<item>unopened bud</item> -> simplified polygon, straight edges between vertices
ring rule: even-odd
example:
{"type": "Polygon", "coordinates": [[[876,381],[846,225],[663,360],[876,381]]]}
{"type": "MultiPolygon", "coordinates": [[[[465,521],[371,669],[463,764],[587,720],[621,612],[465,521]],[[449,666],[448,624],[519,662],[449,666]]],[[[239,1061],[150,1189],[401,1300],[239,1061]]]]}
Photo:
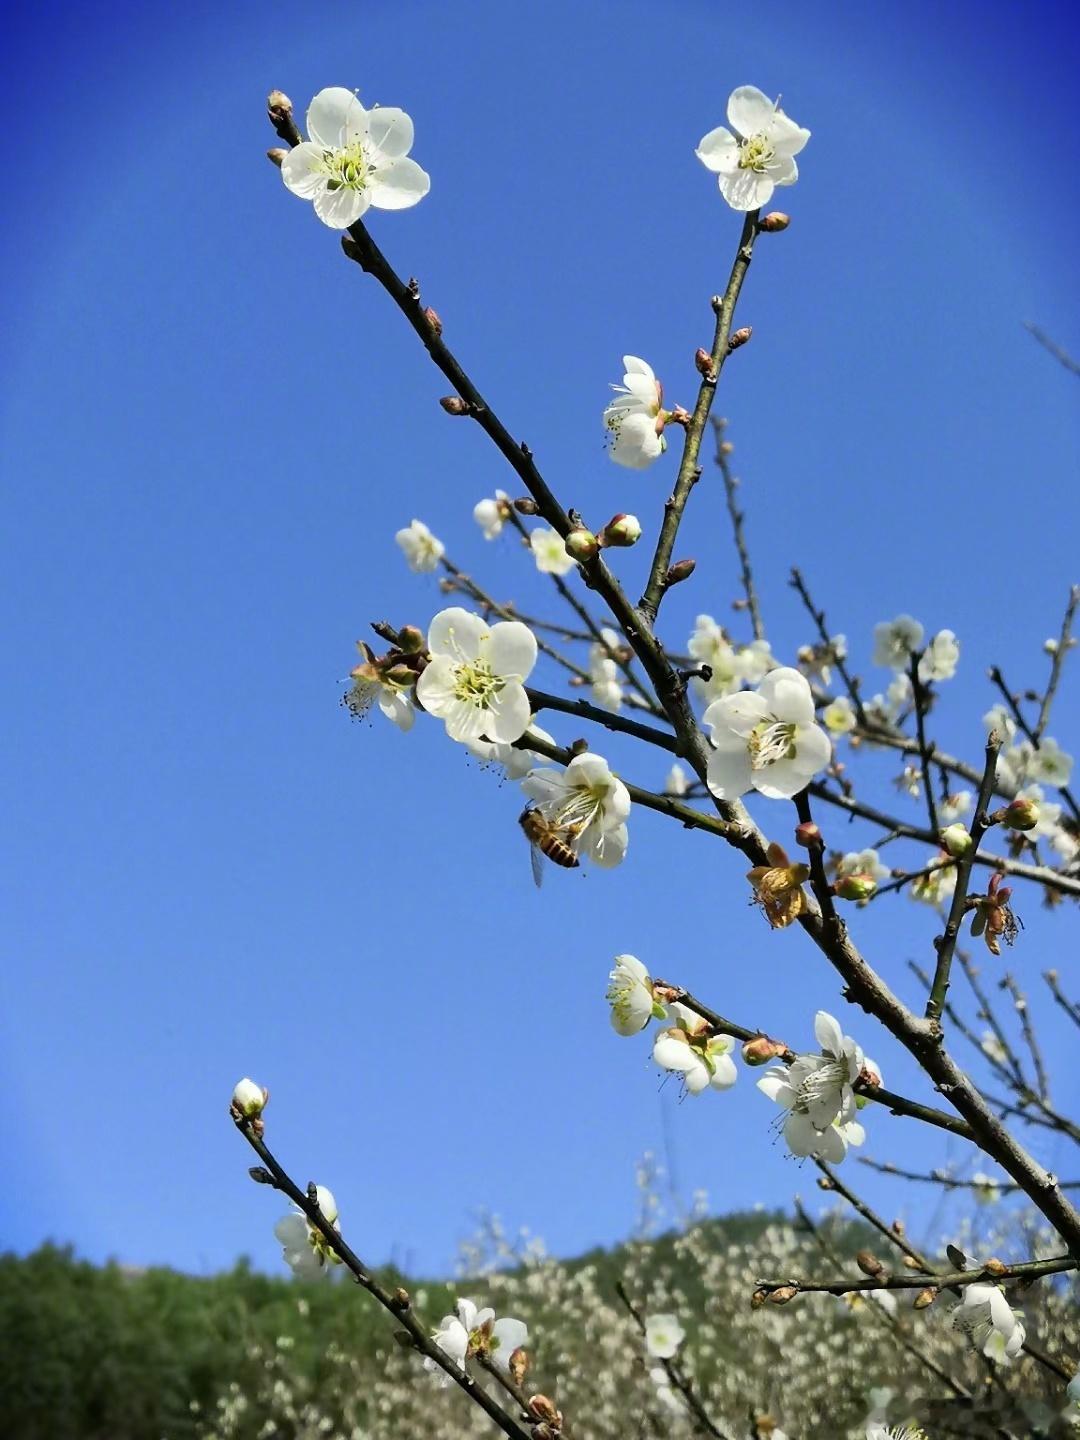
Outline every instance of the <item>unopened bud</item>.
{"type": "Polygon", "coordinates": [[[735,448],[733,442],[725,440],[720,443],[719,448],[720,453],[724,456],[729,456],[733,453],[735,448]]]}
{"type": "Polygon", "coordinates": [[[514,509],[522,515],[533,516],[539,513],[539,507],[536,501],[527,495],[514,500],[513,505],[514,509]]]}
{"type": "Polygon", "coordinates": [[[742,1058],[747,1065],[754,1066],[761,1066],[786,1053],[788,1047],[781,1042],[774,1040],[767,1036],[762,1035],[744,1044],[742,1048],[742,1058]]]}
{"type": "Polygon", "coordinates": [[[244,1078],[235,1086],[232,1097],[231,1108],[237,1114],[249,1120],[259,1117],[269,1100],[269,1091],[259,1086],[248,1078],[244,1078]]]}
{"type": "Polygon", "coordinates": [[[270,92],[267,98],[267,108],[271,119],[284,118],[290,117],[293,112],[293,105],[291,100],[283,91],[275,89],[270,92]]]}
{"type": "Polygon", "coordinates": [[[924,1267],[920,1263],[920,1262],[910,1255],[905,1255],[903,1259],[903,1263],[906,1268],[913,1271],[922,1271],[924,1267]]]}
{"type": "Polygon", "coordinates": [[[1002,823],[1008,828],[1019,831],[1027,831],[1033,829],[1039,822],[1040,815],[1038,803],[1031,798],[1017,797],[1005,809],[1002,823]]]}
{"type": "Polygon", "coordinates": [[[249,1168],[248,1173],[250,1178],[257,1183],[262,1184],[274,1185],[275,1181],[269,1170],[262,1166],[254,1166],[249,1168]]]}
{"type": "Polygon", "coordinates": [[[410,685],[415,678],[415,671],[403,663],[397,663],[384,672],[383,678],[392,685],[403,687],[410,685]]]}
{"type": "Polygon", "coordinates": [[[790,223],[790,216],[785,212],[770,212],[760,219],[758,223],[758,230],[768,233],[776,233],[787,229],[790,223]]]}
{"type": "Polygon", "coordinates": [[[600,548],[596,535],[584,528],[572,530],[565,538],[564,543],[567,553],[580,563],[585,563],[595,558],[600,548]]]}
{"type": "Polygon", "coordinates": [[[671,587],[689,578],[696,568],[696,560],[688,558],[675,562],[668,570],[665,576],[665,587],[671,587]]]}
{"type": "Polygon", "coordinates": [[[799,1292],[797,1285],[784,1285],[771,1290],[768,1295],[769,1302],[776,1305],[785,1305],[795,1298],[799,1292]]]}
{"type": "Polygon", "coordinates": [[[838,897],[848,901],[857,902],[863,902],[871,898],[877,889],[877,882],[873,877],[867,874],[849,874],[839,880],[834,887],[835,892],[838,897]]]}
{"type": "Polygon", "coordinates": [[[885,1268],[881,1261],[871,1252],[867,1250],[860,1250],[856,1256],[856,1262],[861,1271],[868,1276],[875,1278],[883,1274],[885,1268]]]}
{"type": "Polygon", "coordinates": [[[642,531],[638,518],[631,514],[620,513],[613,517],[604,527],[599,538],[601,546],[626,547],[634,545],[640,538],[642,531]]]}
{"type": "Polygon", "coordinates": [[[1005,1274],[1007,1270],[1007,1266],[997,1257],[991,1257],[985,1263],[983,1268],[988,1273],[999,1276],[1005,1274]]]}
{"type": "Polygon", "coordinates": [[[974,843],[970,834],[965,826],[959,822],[950,825],[941,832],[941,841],[943,847],[949,855],[956,859],[962,859],[971,852],[974,843]]]}
{"type": "Polygon", "coordinates": [[[836,1185],[834,1180],[827,1176],[819,1176],[817,1182],[818,1188],[824,1191],[831,1191],[835,1189],[836,1185]]]}
{"type": "Polygon", "coordinates": [[[464,416],[470,413],[470,404],[459,396],[443,396],[439,402],[446,413],[455,416],[464,416]]]}
{"type": "Polygon", "coordinates": [[[426,307],[423,313],[426,320],[429,326],[436,336],[441,336],[443,329],[442,322],[436,311],[430,307],[426,307]]]}
{"type": "Polygon", "coordinates": [[[733,332],[730,337],[728,343],[728,351],[729,353],[743,346],[751,339],[752,333],[752,327],[748,326],[744,326],[733,332]]]}
{"type": "Polygon", "coordinates": [[[408,1291],[403,1287],[398,1286],[395,1290],[393,1296],[393,1300],[396,1307],[403,1310],[408,1308],[410,1304],[410,1296],[408,1291]]]}
{"type": "Polygon", "coordinates": [[[284,159],[290,153],[287,149],[280,147],[271,147],[266,152],[267,158],[279,168],[281,167],[284,159]]]}
{"type": "Polygon", "coordinates": [[[396,1344],[403,1348],[412,1348],[414,1344],[413,1336],[406,1330],[398,1330],[393,1332],[393,1338],[396,1344]]]}
{"type": "Polygon", "coordinates": [[[696,368],[701,375],[710,379],[714,378],[712,359],[711,354],[701,346],[696,350],[694,359],[696,368]]]}
{"type": "Polygon", "coordinates": [[[761,1308],[766,1302],[768,1298],[768,1292],[763,1288],[758,1288],[752,1293],[750,1304],[753,1309],[761,1308]]]}
{"type": "Polygon", "coordinates": [[[542,1394],[535,1394],[527,1399],[527,1409],[536,1419],[558,1428],[561,1424],[562,1416],[552,1401],[546,1396],[542,1394]]]}
{"type": "Polygon", "coordinates": [[[919,1292],[916,1296],[913,1302],[913,1308],[917,1310],[922,1310],[927,1308],[934,1303],[939,1292],[935,1287],[929,1286],[919,1292]]]}
{"type": "Polygon", "coordinates": [[[527,1351],[522,1347],[517,1347],[511,1354],[508,1361],[508,1369],[512,1380],[519,1386],[522,1382],[529,1367],[529,1357],[527,1351]]]}
{"type": "Polygon", "coordinates": [[[801,822],[795,829],[795,842],[806,849],[812,849],[822,843],[821,831],[815,822],[801,822]]]}
{"type": "Polygon", "coordinates": [[[424,634],[418,627],[411,625],[404,625],[398,633],[398,641],[399,647],[405,654],[414,654],[424,649],[426,642],[424,634]]]}

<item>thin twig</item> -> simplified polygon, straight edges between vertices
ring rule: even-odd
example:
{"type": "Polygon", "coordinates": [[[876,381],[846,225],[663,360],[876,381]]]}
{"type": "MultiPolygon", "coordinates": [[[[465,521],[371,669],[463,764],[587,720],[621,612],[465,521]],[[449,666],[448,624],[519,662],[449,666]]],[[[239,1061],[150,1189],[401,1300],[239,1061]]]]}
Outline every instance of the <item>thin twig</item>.
{"type": "Polygon", "coordinates": [[[1059,985],[1057,972],[1053,970],[1043,971],[1043,978],[1047,984],[1056,1002],[1076,1025],[1080,1028],[1080,1008],[1066,997],[1062,992],[1059,985]]]}
{"type": "Polygon", "coordinates": [[[1071,646],[1071,633],[1073,621],[1077,607],[1080,602],[1080,586],[1071,586],[1063,618],[1060,634],[1052,655],[1050,676],[1043,696],[1037,721],[1033,729],[1034,743],[1038,744],[1042,737],[1049,721],[1051,709],[1060,680],[1065,658],[1071,646]]]}
{"type": "MultiPolygon", "coordinates": [[[[1022,1189],[1014,1182],[1009,1181],[962,1179],[937,1170],[926,1173],[915,1172],[903,1169],[890,1162],[878,1162],[869,1157],[858,1156],[858,1162],[877,1172],[915,1183],[931,1184],[947,1190],[960,1190],[980,1192],[991,1190],[1003,1194],[1016,1193],[1022,1189]]],[[[1080,1190],[1080,1181],[1058,1181],[1059,1188],[1070,1190],[1080,1190]]]]}
{"type": "Polygon", "coordinates": [[[928,710],[927,693],[919,673],[920,654],[912,653],[909,672],[911,678],[918,747],[921,764],[924,794],[927,807],[930,832],[938,834],[939,826],[930,763],[934,747],[926,740],[925,721],[928,710]]]}
{"type": "Polygon", "coordinates": [[[1080,364],[1056,342],[1049,337],[1040,327],[1031,322],[1024,322],[1024,327],[1033,337],[1042,346],[1067,370],[1076,375],[1080,375],[1080,364]]]}
{"type": "MultiPolygon", "coordinates": [[[[831,648],[832,638],[829,633],[824,610],[816,607],[800,570],[794,566],[791,571],[790,584],[795,589],[814,623],[822,644],[831,648]]],[[[858,682],[849,672],[842,657],[835,656],[835,664],[848,696],[851,701],[860,725],[865,727],[868,723],[861,696],[858,682]]]]}
{"type": "MultiPolygon", "coordinates": [[[[1022,712],[1017,696],[1009,689],[1000,666],[992,666],[988,672],[989,677],[999,690],[1006,702],[1017,724],[1036,751],[1040,748],[1041,740],[1022,712]]],[[[1080,806],[1068,787],[1064,785],[1054,785],[1076,821],[1080,822],[1080,806]]]]}
{"type": "Polygon", "coordinates": [[[1049,1082],[1043,1058],[1032,1023],[1026,998],[1012,975],[1006,971],[999,983],[999,988],[1007,990],[1012,999],[1014,1008],[1019,1017],[1024,1038],[1034,1069],[1039,1096],[1044,1101],[1049,1100],[1049,1082]]]}
{"type": "Polygon", "coordinates": [[[724,433],[728,421],[720,417],[713,417],[712,424],[716,441],[716,461],[722,476],[728,513],[731,521],[733,536],[739,560],[741,579],[754,638],[758,641],[764,640],[766,634],[754,581],[744,529],[745,514],[737,504],[736,492],[740,482],[732,473],[725,444],[724,433]]]}
{"type": "MultiPolygon", "coordinates": [[[[797,1279],[758,1279],[756,1287],[769,1293],[791,1286],[800,1293],[824,1293],[839,1295],[874,1289],[897,1290],[924,1289],[928,1282],[927,1274],[905,1271],[874,1276],[838,1277],[823,1281],[801,1281],[797,1279]]],[[[1074,1256],[1067,1254],[1048,1259],[1024,1262],[992,1269],[984,1266],[934,1275],[932,1282],[935,1288],[956,1288],[978,1283],[996,1284],[1015,1279],[1026,1281],[1077,1270],[1078,1262],[1074,1256]]]]}

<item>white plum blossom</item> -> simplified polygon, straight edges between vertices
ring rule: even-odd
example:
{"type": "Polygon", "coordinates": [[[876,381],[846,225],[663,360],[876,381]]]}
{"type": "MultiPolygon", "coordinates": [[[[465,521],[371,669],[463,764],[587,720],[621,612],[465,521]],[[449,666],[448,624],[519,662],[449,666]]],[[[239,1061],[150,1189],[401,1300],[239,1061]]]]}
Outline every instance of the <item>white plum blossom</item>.
{"type": "Polygon", "coordinates": [[[753,789],[769,798],[790,798],[803,789],[813,776],[830,762],[832,750],[828,736],[816,725],[813,697],[807,680],[799,671],[782,666],[766,674],[757,692],[743,692],[714,701],[704,712],[704,723],[709,727],[714,748],[709,760],[707,778],[709,788],[719,799],[732,800],[753,789]]]}
{"type": "Polygon", "coordinates": [[[824,709],[821,716],[824,726],[831,735],[840,735],[849,733],[857,726],[857,716],[851,700],[847,696],[841,695],[835,697],[824,709]]]}
{"type": "Polygon", "coordinates": [[[790,1066],[771,1066],[757,1083],[759,1089],[788,1112],[782,1128],[788,1147],[795,1156],[813,1156],[835,1164],[843,1160],[849,1144],[861,1144],[865,1133],[855,1118],[857,1107],[853,1085],[865,1069],[880,1084],[880,1072],[874,1062],[868,1060],[854,1040],[843,1035],[836,1019],[821,1010],[815,1016],[815,1035],[821,1047],[821,1054],[799,1054],[790,1066]]]}
{"type": "Polygon", "coordinates": [[[395,673],[397,666],[388,668],[368,660],[351,671],[352,687],[345,697],[345,705],[356,718],[364,717],[372,705],[377,703],[379,710],[403,732],[409,732],[415,720],[414,687],[415,674],[411,671],[401,676],[395,673]]]}
{"type": "Polygon", "coordinates": [[[950,900],[956,888],[957,874],[954,860],[945,852],[941,852],[927,862],[928,868],[926,874],[920,875],[912,881],[909,892],[914,899],[933,906],[940,907],[950,900]]]}
{"type": "Polygon", "coordinates": [[[690,782],[685,770],[677,762],[672,765],[664,782],[663,793],[676,798],[681,798],[687,794],[690,782]]]}
{"type": "Polygon", "coordinates": [[[540,527],[532,530],[529,541],[538,571],[559,576],[565,575],[576,563],[566,549],[563,539],[555,530],[540,527]]]}
{"type": "Polygon", "coordinates": [[[971,1176],[971,1181],[977,1201],[985,1205],[995,1203],[1001,1196],[1001,1182],[979,1170],[971,1176]]]}
{"type": "Polygon", "coordinates": [[[606,627],[601,630],[601,640],[592,644],[589,651],[589,675],[593,702],[600,707],[615,713],[622,707],[623,688],[619,678],[618,666],[612,654],[620,646],[620,639],[616,632],[606,627]]]}
{"type": "Polygon", "coordinates": [[[808,678],[817,679],[824,688],[831,684],[832,666],[847,657],[847,643],[845,634],[839,634],[829,637],[826,642],[800,647],[797,653],[799,667],[808,678]]]}
{"type": "Polygon", "coordinates": [[[924,627],[909,615],[902,614],[891,621],[877,624],[874,629],[874,642],[873,661],[875,665],[900,671],[907,669],[912,654],[921,644],[924,633],[924,627]]]}
{"type": "Polygon", "coordinates": [[[653,1019],[665,1018],[666,1013],[655,999],[651,979],[645,965],[633,955],[625,954],[615,957],[615,966],[610,973],[606,997],[611,1007],[611,1024],[620,1036],[630,1036],[638,1033],[653,1019]]]}
{"type": "Polygon", "coordinates": [[[939,632],[931,639],[919,661],[918,670],[919,679],[922,683],[939,682],[954,678],[960,654],[959,643],[953,631],[946,629],[939,632]]]}
{"type": "Polygon", "coordinates": [[[408,527],[398,530],[395,535],[396,542],[404,554],[410,570],[416,573],[424,573],[434,571],[445,553],[445,547],[422,521],[414,518],[408,527]]]}
{"type": "Polygon", "coordinates": [[[659,1359],[670,1359],[676,1354],[684,1339],[686,1332],[674,1314],[657,1314],[648,1316],[645,1326],[645,1344],[647,1353],[652,1357],[659,1359]]]}
{"type": "Polygon", "coordinates": [[[249,1078],[245,1077],[238,1082],[234,1089],[231,1103],[233,1110],[246,1118],[252,1119],[260,1116],[269,1098],[267,1090],[259,1086],[249,1078]]]}
{"type": "Polygon", "coordinates": [[[996,732],[1003,744],[1007,744],[1014,740],[1017,732],[1016,722],[1002,704],[997,704],[983,715],[983,723],[988,733],[992,731],[996,732]]]}
{"type": "Polygon", "coordinates": [[[971,811],[973,804],[973,794],[969,789],[950,794],[938,804],[938,811],[939,817],[944,824],[952,823],[960,819],[971,811]]]}
{"type": "Polygon", "coordinates": [[[564,770],[545,768],[532,770],[522,782],[522,788],[548,822],[559,829],[572,848],[602,868],[610,868],[622,862],[628,846],[627,820],[631,807],[630,796],[622,782],[613,775],[605,759],[594,753],[587,752],[573,758],[564,770]]]}
{"type": "MultiPolygon", "coordinates": [[[[444,1316],[432,1337],[440,1349],[461,1368],[469,1355],[481,1355],[490,1359],[503,1371],[508,1370],[509,1360],[514,1351],[527,1343],[529,1331],[523,1321],[509,1317],[496,1319],[492,1307],[478,1308],[474,1301],[462,1298],[456,1302],[456,1313],[444,1316]]],[[[425,1369],[438,1370],[434,1361],[426,1359],[425,1369]]]]}
{"type": "Polygon", "coordinates": [[[844,894],[843,881],[855,882],[855,887],[849,886],[849,890],[855,888],[860,884],[867,893],[847,894],[845,898],[868,900],[878,885],[891,877],[891,870],[881,862],[878,852],[871,847],[858,852],[847,852],[836,863],[836,877],[839,893],[844,894]]]}
{"type": "Polygon", "coordinates": [[[530,725],[531,711],[524,685],[537,659],[536,637],[521,621],[501,621],[490,628],[478,615],[453,606],[438,613],[429,626],[428,643],[431,658],[417,681],[416,694],[425,711],[444,720],[450,738],[464,742],[484,738],[494,742],[511,743],[521,737],[530,725]]]}
{"type": "Polygon", "coordinates": [[[697,615],[694,630],[688,641],[688,652],[692,658],[710,667],[712,674],[708,682],[696,675],[691,682],[696,693],[707,703],[738,691],[745,684],[755,685],[776,665],[767,641],[757,640],[737,649],[731,642],[726,632],[710,614],[697,615]]]}
{"type": "Polygon", "coordinates": [[[719,188],[726,202],[739,212],[753,211],[768,203],[776,187],[792,185],[799,177],[795,159],[810,138],[810,132],[794,123],[773,100],[755,86],[740,86],[731,93],[727,107],[727,117],[731,130],[721,126],[707,133],[694,151],[706,168],[719,175],[719,188]]]}
{"type": "MultiPolygon", "coordinates": [[[[484,765],[496,765],[502,767],[506,778],[513,781],[520,781],[540,761],[544,760],[544,756],[519,745],[476,739],[465,742],[467,750],[484,765]]],[[[526,742],[533,737],[551,744],[555,743],[553,735],[537,725],[531,723],[522,739],[526,742]]]]}
{"type": "Polygon", "coordinates": [[[1006,1050],[998,1036],[992,1030],[985,1030],[981,1036],[979,1042],[979,1047],[989,1060],[999,1065],[1004,1065],[1008,1058],[1006,1050]]]}
{"type": "Polygon", "coordinates": [[[616,396],[603,411],[603,422],[610,438],[610,454],[612,459],[627,468],[646,469],[667,449],[663,430],[671,414],[662,408],[663,390],[651,367],[643,359],[628,355],[623,357],[624,373],[623,386],[611,385],[616,396]]]}
{"type": "Polygon", "coordinates": [[[366,111],[354,93],[340,86],[322,89],[311,101],[307,114],[308,139],[292,149],[282,158],[281,171],[285,186],[295,194],[314,203],[316,214],[329,227],[343,230],[358,220],[370,206],[395,211],[413,206],[429,192],[431,179],[414,160],[408,157],[414,138],[413,120],[403,111],[393,107],[378,107],[366,111]]]}
{"type": "Polygon", "coordinates": [[[712,1033],[711,1028],[701,1016],[679,1002],[669,1007],[669,1017],[675,1020],[675,1026],[658,1032],[653,1047],[653,1061],[663,1069],[679,1074],[686,1093],[699,1094],[707,1088],[727,1090],[737,1082],[737,1071],[732,1055],[737,1043],[731,1035],[712,1033]]]}
{"type": "Polygon", "coordinates": [[[505,492],[498,488],[494,498],[484,498],[474,506],[473,513],[474,519],[481,529],[485,540],[492,540],[500,534],[505,522],[508,498],[505,492]]]}
{"type": "MultiPolygon", "coordinates": [[[[284,1258],[298,1278],[316,1278],[326,1275],[328,1263],[340,1263],[340,1259],[325,1238],[310,1222],[301,1210],[296,1209],[278,1221],[274,1228],[275,1236],[282,1245],[284,1258]]],[[[316,1201],[321,1212],[334,1230],[338,1230],[338,1210],[332,1191],[321,1185],[316,1187],[316,1201]]]]}
{"type": "MultiPolygon", "coordinates": [[[[662,1365],[649,1368],[649,1376],[655,1388],[657,1401],[674,1414],[681,1414],[685,1412],[686,1406],[685,1400],[672,1386],[667,1372],[662,1365]]],[[[776,1440],[776,1432],[774,1432],[771,1440],[776,1440]]]]}
{"type": "Polygon", "coordinates": [[[1026,1338],[1025,1328],[997,1285],[977,1283],[963,1287],[961,1301],[952,1312],[952,1325],[966,1335],[972,1346],[997,1363],[1006,1367],[1020,1351],[1026,1338]]]}
{"type": "Polygon", "coordinates": [[[1060,788],[1069,785],[1074,762],[1073,756],[1062,751],[1057,741],[1050,737],[1045,737],[1040,742],[1029,765],[1029,774],[1034,781],[1043,782],[1060,788]]]}

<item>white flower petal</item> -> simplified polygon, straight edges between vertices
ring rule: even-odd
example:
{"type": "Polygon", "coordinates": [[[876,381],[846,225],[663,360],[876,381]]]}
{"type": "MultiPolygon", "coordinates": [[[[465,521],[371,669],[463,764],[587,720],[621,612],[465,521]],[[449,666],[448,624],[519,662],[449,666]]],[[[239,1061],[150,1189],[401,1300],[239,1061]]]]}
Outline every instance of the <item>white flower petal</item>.
{"type": "Polygon", "coordinates": [[[328,227],[341,230],[349,227],[365,213],[371,201],[367,190],[358,190],[347,187],[342,187],[333,191],[327,188],[321,190],[314,196],[314,206],[316,214],[328,227]]]}
{"type": "Polygon", "coordinates": [[[755,86],[742,86],[735,89],[730,95],[727,107],[727,117],[730,125],[740,136],[747,138],[760,133],[768,133],[775,114],[776,107],[772,99],[755,86]]]}
{"type": "Polygon", "coordinates": [[[758,694],[765,704],[766,710],[779,720],[802,726],[813,726],[815,719],[813,696],[808,682],[803,674],[791,667],[778,667],[768,673],[760,683],[758,694]]]}
{"type": "Polygon", "coordinates": [[[310,140],[323,149],[344,149],[349,142],[366,132],[366,112],[354,93],[343,87],[329,87],[322,90],[313,98],[307,112],[307,129],[310,140]]]}
{"type": "Polygon", "coordinates": [[[486,647],[486,656],[495,674],[506,677],[515,677],[523,682],[529,676],[537,660],[537,643],[532,631],[521,621],[500,621],[491,628],[486,647]]]}
{"type": "Polygon", "coordinates": [[[733,174],[738,168],[739,150],[737,140],[726,127],[721,126],[714,129],[703,137],[695,151],[696,155],[706,168],[714,173],[733,174]]]}
{"type": "Polygon", "coordinates": [[[710,756],[707,769],[707,782],[709,790],[720,800],[735,800],[752,788],[753,776],[749,754],[744,746],[738,750],[714,750],[710,756]]]}
{"type": "Polygon", "coordinates": [[[721,174],[719,178],[719,188],[724,198],[731,208],[741,213],[745,213],[761,208],[767,204],[771,198],[774,190],[774,183],[768,174],[758,173],[749,169],[741,169],[730,175],[721,174]]]}
{"type": "Polygon", "coordinates": [[[377,106],[367,113],[367,127],[370,143],[388,160],[406,156],[411,148],[414,140],[414,128],[410,115],[398,108],[377,106]]]}
{"type": "Polygon", "coordinates": [[[843,1033],[837,1020],[827,1012],[820,1010],[815,1014],[814,1027],[815,1037],[822,1051],[837,1058],[843,1053],[844,1045],[843,1033]]]}
{"type": "Polygon", "coordinates": [[[370,195],[370,203],[377,208],[389,210],[401,210],[417,204],[430,190],[430,177],[415,161],[407,157],[401,157],[385,167],[380,166],[370,172],[365,192],[370,195]]]}
{"type": "Polygon", "coordinates": [[[482,732],[495,742],[508,744],[521,738],[528,728],[532,717],[528,697],[522,685],[509,681],[498,694],[492,696],[485,712],[477,711],[482,717],[486,714],[482,732]]]}
{"type": "Polygon", "coordinates": [[[327,177],[321,168],[322,150],[309,142],[304,142],[289,151],[282,160],[281,171],[283,182],[290,191],[307,200],[313,201],[318,193],[325,188],[327,177]]]}
{"type": "Polygon", "coordinates": [[[460,607],[448,607],[434,616],[430,624],[428,634],[428,646],[432,656],[446,655],[457,661],[474,661],[478,659],[490,633],[489,628],[479,616],[460,607]]]}

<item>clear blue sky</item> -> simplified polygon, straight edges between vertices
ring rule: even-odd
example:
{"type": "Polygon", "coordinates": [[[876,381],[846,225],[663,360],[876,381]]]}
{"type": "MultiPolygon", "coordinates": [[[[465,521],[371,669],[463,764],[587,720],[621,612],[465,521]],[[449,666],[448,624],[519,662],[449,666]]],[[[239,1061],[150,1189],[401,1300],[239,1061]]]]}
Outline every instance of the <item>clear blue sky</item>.
{"type": "MultiPolygon", "coordinates": [[[[630,859],[616,874],[554,875],[537,895],[514,823],[521,797],[466,761],[435,724],[353,726],[337,705],[356,639],[376,617],[425,622],[441,603],[434,581],[408,575],[391,536],[418,514],[501,595],[540,604],[548,595],[509,545],[485,546],[469,512],[508,477],[476,427],[446,418],[435,401],[446,389],[393,309],[266,163],[265,91],[281,85],[298,105],[329,83],[411,112],[432,194],[413,212],[374,216],[372,230],[402,274],[417,274],[453,345],[563,495],[598,522],[625,508],[654,526],[674,464],[635,476],[603,457],[598,415],[625,351],[649,358],[675,401],[693,401],[692,351],[712,333],[708,299],[725,281],[739,228],[692,152],[738,83],[761,85],[812,131],[785,236],[762,239],[740,313],[755,339],[724,373],[719,409],[730,417],[771,637],[783,657],[810,636],[784,576],[798,561],[868,672],[871,624],[905,609],[960,634],[965,654],[940,716],[942,739],[977,756],[992,660],[1032,684],[1078,562],[1077,383],[1023,333],[1032,318],[1079,354],[1073,89],[1080,47],[1065,4],[774,5],[598,3],[60,5],[46,1],[9,19],[2,95],[16,162],[0,244],[8,311],[0,343],[9,615],[0,1112],[6,1175],[0,1244],[71,1239],[83,1254],[212,1270],[243,1252],[276,1266],[275,1199],[245,1179],[249,1156],[225,1116],[233,1080],[248,1073],[272,1088],[271,1139],[297,1174],[332,1185],[360,1253],[443,1270],[478,1206],[531,1225],[564,1254],[626,1234],[634,1214],[633,1161],[668,1130],[684,1191],[707,1187],[718,1211],[814,1190],[767,1132],[773,1110],[750,1085],[680,1105],[637,1044],[610,1033],[602,993],[611,956],[628,949],[730,1013],[803,1043],[818,1005],[843,1010],[835,980],[801,936],[767,934],[732,855],[655,817],[634,815],[630,859]]],[[[737,582],[718,489],[708,478],[694,497],[687,546],[701,568],[671,600],[664,633],[680,644],[696,610],[727,616],[737,582]]],[[[898,899],[857,921],[871,958],[902,988],[906,957],[929,955],[933,916],[898,899]]],[[[1076,980],[1065,915],[1047,922],[1032,897],[1014,963],[1026,982],[1053,958],[1076,980]]],[[[868,1154],[899,1157],[912,1125],[875,1114],[868,1154]]],[[[849,1017],[898,1089],[916,1083],[902,1057],[849,1017]]],[[[1055,731],[1068,746],[1080,698],[1080,664],[1064,684],[1055,731]]],[[[635,780],[660,784],[663,764],[607,747],[635,780]]],[[[870,1183],[868,1194],[907,1211],[922,1198],[870,1183]]],[[[1049,1015],[1046,1044],[1061,1066],[1067,1038],[1049,1015]]],[[[632,590],[646,558],[619,557],[632,590]]]]}

